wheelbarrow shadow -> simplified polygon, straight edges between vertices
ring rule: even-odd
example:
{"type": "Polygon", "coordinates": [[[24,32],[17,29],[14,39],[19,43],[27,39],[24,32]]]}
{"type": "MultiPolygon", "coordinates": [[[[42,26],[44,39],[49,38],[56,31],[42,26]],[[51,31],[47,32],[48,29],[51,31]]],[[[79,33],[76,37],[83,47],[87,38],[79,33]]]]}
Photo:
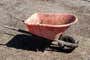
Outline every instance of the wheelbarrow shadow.
{"type": "Polygon", "coordinates": [[[46,39],[35,36],[29,35],[31,36],[28,35],[21,34],[17,35],[14,37],[7,43],[6,44],[7,47],[12,47],[18,49],[28,50],[35,51],[39,50],[40,51],[44,51],[46,47],[48,47],[50,45],[50,41],[46,39]]]}
{"type": "Polygon", "coordinates": [[[72,51],[76,48],[70,49],[64,49],[61,47],[50,47],[52,46],[48,47],[52,49],[49,51],[61,52],[65,53],[69,53],[74,52],[72,51]]]}
{"type": "Polygon", "coordinates": [[[38,37],[38,36],[33,36],[33,35],[25,35],[25,34],[19,34],[12,38],[8,43],[6,43],[6,45],[8,47],[16,48],[16,49],[31,50],[31,51],[38,51],[39,50],[39,51],[42,51],[42,52],[46,50],[48,50],[48,51],[64,52],[64,53],[69,53],[72,52],[74,49],[69,51],[68,50],[63,50],[62,48],[57,48],[57,47],[50,47],[51,44],[51,41],[41,37],[38,37]],[[47,48],[49,48],[47,49],[47,48]],[[48,49],[49,49],[49,50],[48,49]]]}

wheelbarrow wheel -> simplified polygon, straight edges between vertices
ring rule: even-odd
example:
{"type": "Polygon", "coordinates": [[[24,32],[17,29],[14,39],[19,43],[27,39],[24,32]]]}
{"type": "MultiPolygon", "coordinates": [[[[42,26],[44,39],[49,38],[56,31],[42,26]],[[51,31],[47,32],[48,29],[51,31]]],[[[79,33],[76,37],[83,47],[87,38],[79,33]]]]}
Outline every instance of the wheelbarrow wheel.
{"type": "Polygon", "coordinates": [[[61,48],[62,47],[62,48],[66,50],[71,50],[76,48],[77,46],[78,48],[78,44],[79,42],[71,37],[72,36],[62,36],[59,40],[60,42],[58,42],[58,46],[59,44],[61,48]],[[62,41],[62,46],[61,45],[61,44],[62,41]]]}

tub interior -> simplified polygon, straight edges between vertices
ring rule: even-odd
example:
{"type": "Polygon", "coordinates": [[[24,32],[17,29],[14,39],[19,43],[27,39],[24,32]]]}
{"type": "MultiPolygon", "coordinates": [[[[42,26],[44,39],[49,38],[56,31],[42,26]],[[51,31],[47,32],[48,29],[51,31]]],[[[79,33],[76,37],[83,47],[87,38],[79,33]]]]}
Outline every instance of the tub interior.
{"type": "Polygon", "coordinates": [[[36,14],[32,16],[31,17],[30,19],[26,21],[28,24],[43,24],[56,25],[62,25],[71,23],[75,21],[76,20],[75,16],[68,14],[36,14]]]}

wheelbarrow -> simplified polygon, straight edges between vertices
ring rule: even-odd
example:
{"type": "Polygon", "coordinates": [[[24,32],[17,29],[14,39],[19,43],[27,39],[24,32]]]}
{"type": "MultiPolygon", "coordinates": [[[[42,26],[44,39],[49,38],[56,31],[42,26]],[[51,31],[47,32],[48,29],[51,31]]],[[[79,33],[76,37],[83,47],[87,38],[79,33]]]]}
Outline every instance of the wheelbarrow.
{"type": "Polygon", "coordinates": [[[63,33],[72,25],[74,24],[79,20],[76,18],[77,17],[71,14],[67,14],[53,13],[36,13],[34,14],[25,21],[24,22],[27,27],[28,31],[38,36],[43,37],[51,41],[53,47],[54,46],[63,47],[63,49],[72,49],[77,47],[78,45],[78,41],[73,39],[72,37],[68,36],[63,36],[63,33]]]}
{"type": "MultiPolygon", "coordinates": [[[[78,45],[78,41],[73,39],[72,37],[68,36],[64,36],[63,34],[70,26],[74,24],[78,21],[77,17],[71,14],[69,14],[63,13],[65,14],[61,13],[63,14],[59,13],[36,13],[34,14],[26,20],[24,22],[25,26],[26,24],[27,29],[28,30],[23,32],[29,33],[27,32],[29,32],[35,35],[48,39],[51,43],[50,47],[51,46],[58,47],[62,47],[64,49],[73,49],[77,47],[78,45]]],[[[17,29],[19,28],[12,27],[4,26],[5,28],[9,28],[15,30],[22,31],[24,30],[17,29]]]]}

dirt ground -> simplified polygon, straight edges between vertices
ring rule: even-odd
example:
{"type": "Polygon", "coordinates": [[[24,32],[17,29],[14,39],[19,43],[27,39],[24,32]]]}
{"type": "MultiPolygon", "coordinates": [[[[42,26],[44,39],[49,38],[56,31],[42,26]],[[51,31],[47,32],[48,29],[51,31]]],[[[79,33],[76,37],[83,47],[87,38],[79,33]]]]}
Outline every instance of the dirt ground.
{"type": "MultiPolygon", "coordinates": [[[[90,60],[90,0],[50,0],[47,2],[48,1],[36,0],[0,0],[0,60],[90,60]],[[42,52],[40,51],[36,52],[31,50],[29,50],[28,45],[30,43],[23,43],[23,45],[21,40],[24,40],[19,38],[23,38],[24,35],[21,33],[8,29],[2,27],[2,25],[6,25],[15,27],[23,29],[25,29],[25,25],[21,22],[21,20],[25,20],[34,13],[38,12],[43,12],[60,13],[71,13],[76,15],[78,19],[78,23],[70,27],[65,33],[65,35],[67,35],[71,36],[75,39],[80,41],[79,43],[79,47],[75,49],[75,50],[70,53],[61,52],[51,51],[46,51],[42,52]],[[12,44],[11,41],[14,41],[12,44]],[[4,44],[6,45],[3,45],[4,44]]],[[[32,44],[34,45],[37,43],[33,44],[35,43],[32,44]]]]}

